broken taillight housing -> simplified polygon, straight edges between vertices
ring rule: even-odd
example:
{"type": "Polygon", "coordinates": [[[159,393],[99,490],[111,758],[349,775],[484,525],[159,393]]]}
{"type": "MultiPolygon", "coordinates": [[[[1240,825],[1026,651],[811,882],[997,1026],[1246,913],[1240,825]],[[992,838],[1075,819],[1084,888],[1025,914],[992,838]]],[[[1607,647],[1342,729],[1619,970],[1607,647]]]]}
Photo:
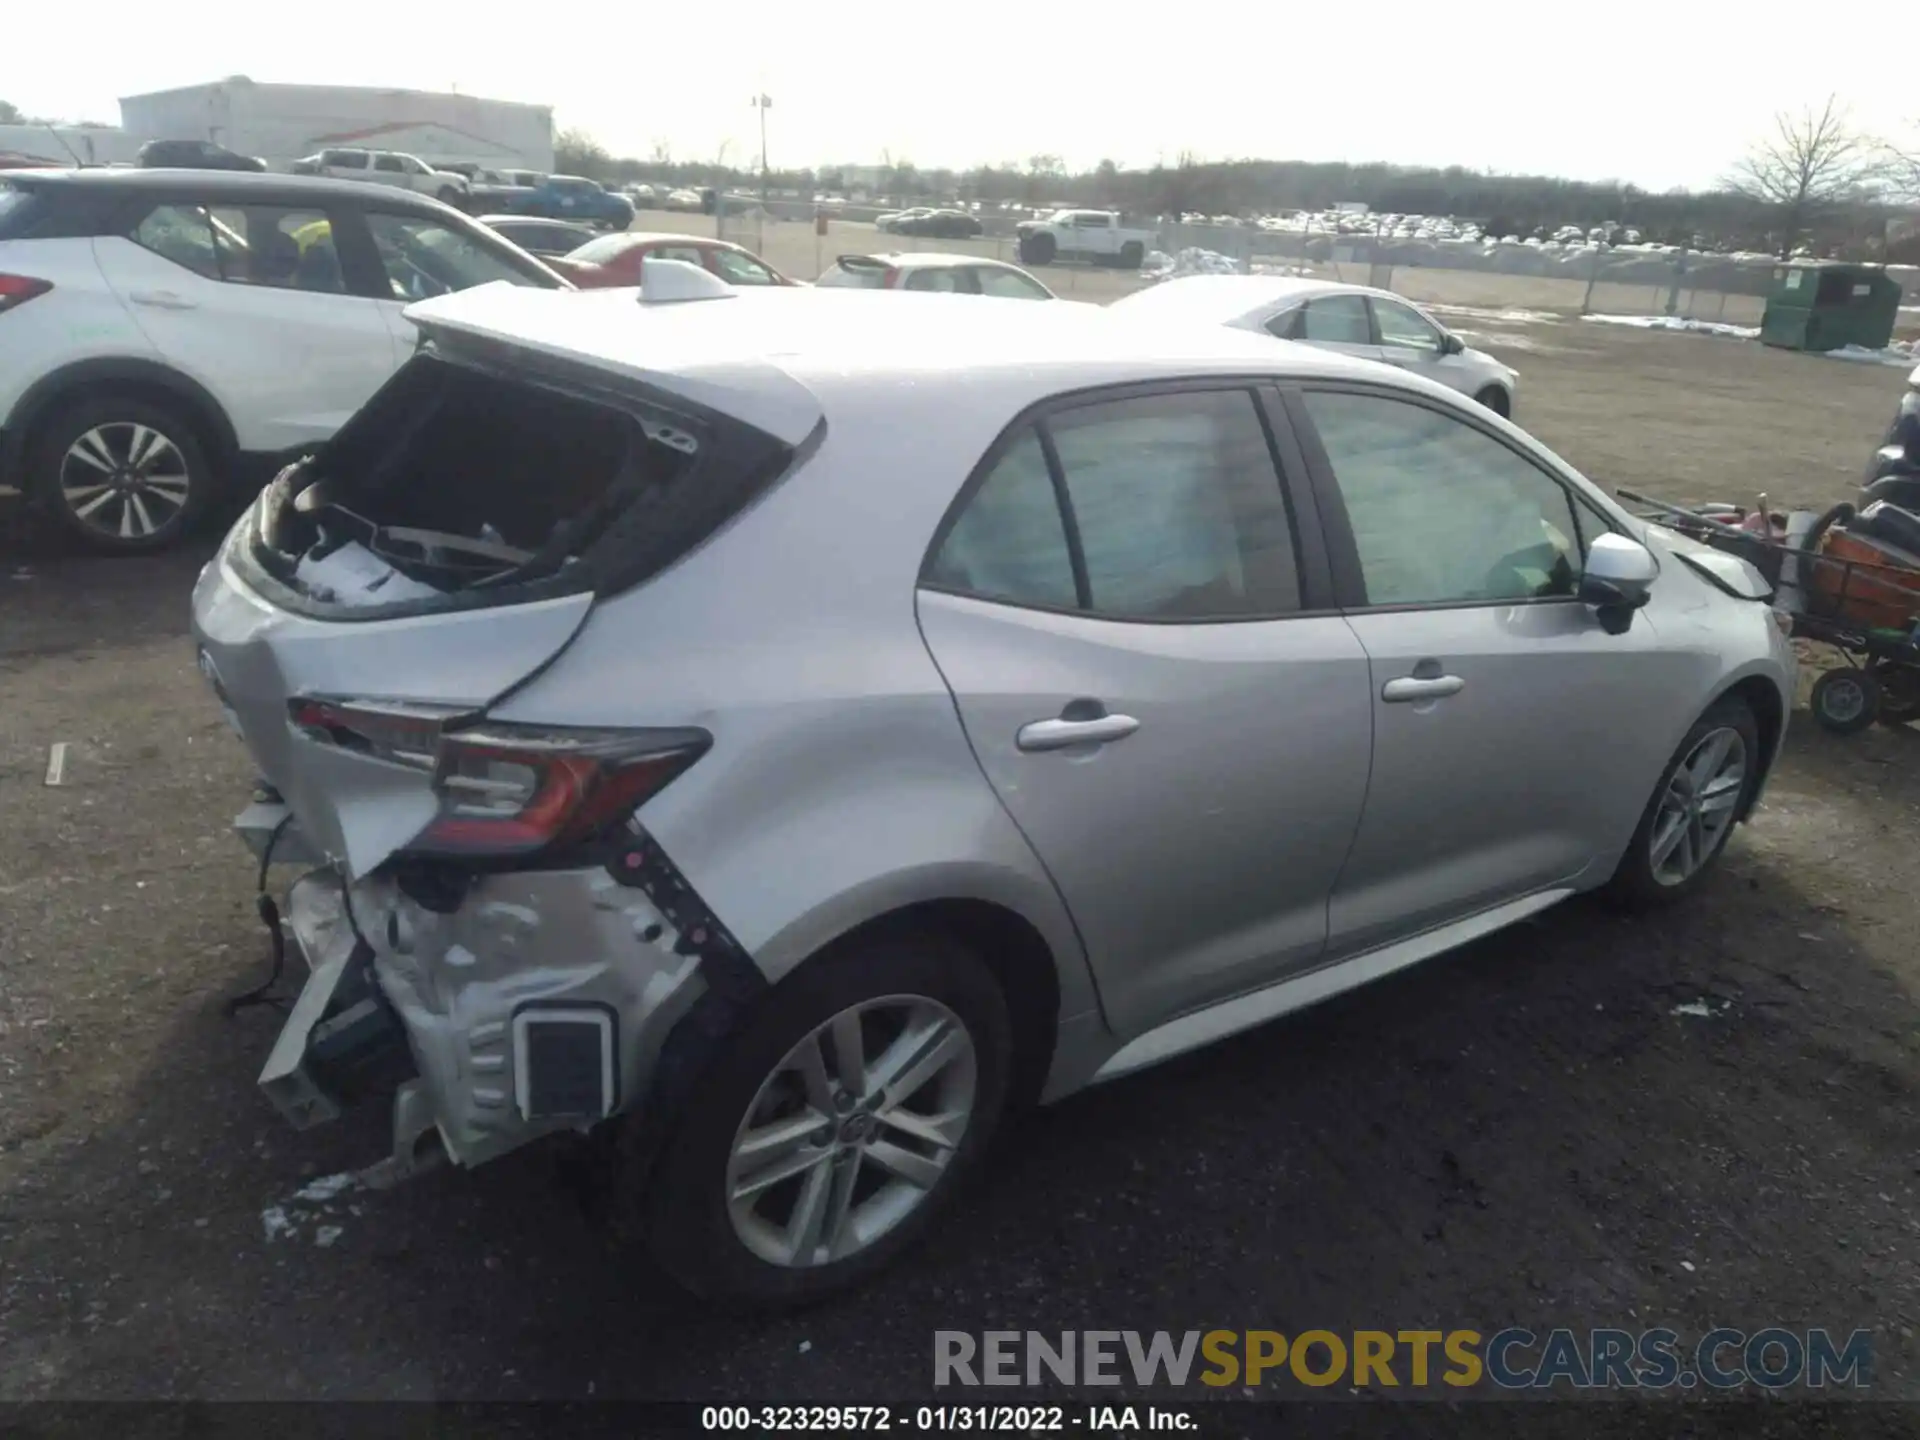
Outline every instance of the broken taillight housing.
{"type": "Polygon", "coordinates": [[[54,288],[52,283],[43,279],[7,273],[0,273],[0,314],[49,292],[54,288]]]}
{"type": "Polygon", "coordinates": [[[608,832],[685,770],[710,746],[711,736],[697,729],[597,729],[464,721],[463,711],[324,698],[299,698],[289,702],[290,723],[306,738],[424,773],[439,798],[439,813],[403,850],[409,857],[484,859],[526,858],[564,850],[608,832]]]}

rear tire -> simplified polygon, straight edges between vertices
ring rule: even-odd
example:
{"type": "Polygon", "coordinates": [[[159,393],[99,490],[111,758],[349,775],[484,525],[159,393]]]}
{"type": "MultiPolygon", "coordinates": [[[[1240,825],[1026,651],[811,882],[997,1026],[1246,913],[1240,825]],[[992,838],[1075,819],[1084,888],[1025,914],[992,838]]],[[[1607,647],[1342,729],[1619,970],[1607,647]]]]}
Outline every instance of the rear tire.
{"type": "Polygon", "coordinates": [[[1121,268],[1138,271],[1144,263],[1145,251],[1143,244],[1139,242],[1126,242],[1119,252],[1119,264],[1121,268]]]}
{"type": "Polygon", "coordinates": [[[1051,264],[1057,256],[1057,243],[1051,234],[1041,233],[1021,238],[1019,249],[1020,258],[1024,264],[1042,266],[1051,264]]]}
{"type": "Polygon", "coordinates": [[[1757,783],[1766,757],[1762,754],[1758,724],[1749,705],[1736,697],[1726,697],[1713,704],[1688,731],[1659,780],[1624,855],[1604,889],[1608,897],[1633,909],[1668,904],[1690,895],[1717,862],[1757,783]]]}
{"type": "Polygon", "coordinates": [[[698,1083],[649,1175],[644,1197],[649,1247],[662,1268],[692,1293],[733,1308],[768,1309],[808,1304],[859,1284],[913,1245],[980,1161],[1006,1102],[1013,1059],[1012,1032],[1004,998],[987,967],[969,951],[943,934],[912,932],[869,940],[811,962],[779,986],[722,1049],[698,1083]],[[840,1035],[854,1007],[865,1007],[853,1023],[863,1034],[867,1099],[841,1097],[840,1035]],[[919,1081],[902,1079],[918,1065],[895,1068],[893,1094],[877,1078],[889,1053],[951,1056],[919,1081]],[[749,1132],[810,1125],[806,1139],[746,1157],[749,1132]],[[741,1196],[774,1153],[805,1169],[781,1169],[782,1180],[741,1196]],[[874,1155],[880,1147],[894,1164],[905,1145],[926,1183],[909,1183],[874,1155]],[[934,1103],[945,1146],[897,1127],[899,1118],[931,1135],[935,1123],[907,1103],[934,1103]],[[924,1037],[921,1047],[889,1052],[892,1017],[924,1037]],[[826,1219],[801,1241],[802,1214],[817,1183],[826,1219]],[[848,1188],[847,1224],[829,1229],[842,1175],[848,1188]],[[818,1056],[822,1067],[810,1072],[795,1056],[818,1056]],[[831,1235],[843,1237],[837,1257],[831,1235]]]}
{"type": "Polygon", "coordinates": [[[67,405],[42,424],[28,454],[26,485],[29,495],[69,535],[95,552],[118,554],[152,553],[170,548],[188,534],[214,498],[220,483],[196,425],[183,409],[124,392],[106,391],[67,405]]]}

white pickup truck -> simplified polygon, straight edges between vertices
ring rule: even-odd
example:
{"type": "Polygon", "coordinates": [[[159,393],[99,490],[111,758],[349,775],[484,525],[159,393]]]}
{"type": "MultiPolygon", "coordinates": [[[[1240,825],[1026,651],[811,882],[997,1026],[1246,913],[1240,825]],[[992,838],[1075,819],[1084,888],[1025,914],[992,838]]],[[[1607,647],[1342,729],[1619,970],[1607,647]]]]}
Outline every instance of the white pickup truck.
{"type": "Polygon", "coordinates": [[[1021,222],[1016,228],[1019,258],[1026,265],[1046,265],[1058,260],[1071,259],[1138,270],[1159,238],[1155,229],[1128,225],[1126,216],[1111,211],[1062,209],[1043,220],[1021,222]]]}
{"type": "Polygon", "coordinates": [[[372,150],[354,147],[326,149],[292,163],[292,173],[358,180],[390,185],[431,196],[464,209],[472,186],[466,176],[457,172],[436,169],[417,157],[403,152],[372,150]]]}

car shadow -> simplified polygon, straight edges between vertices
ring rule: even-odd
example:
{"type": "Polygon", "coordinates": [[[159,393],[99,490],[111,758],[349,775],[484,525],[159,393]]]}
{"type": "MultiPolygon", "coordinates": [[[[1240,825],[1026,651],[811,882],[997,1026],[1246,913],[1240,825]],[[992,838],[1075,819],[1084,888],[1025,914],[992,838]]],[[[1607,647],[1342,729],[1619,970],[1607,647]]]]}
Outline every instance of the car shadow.
{"type": "MultiPolygon", "coordinates": [[[[125,1090],[116,1119],[40,1142],[4,1221],[29,1263],[14,1281],[11,1358],[0,1360],[0,1396],[861,1399],[926,1395],[936,1329],[1474,1328],[1563,1325],[1855,1324],[1887,1293],[1893,1265],[1868,1244],[1845,1250],[1847,1215],[1876,1193],[1906,1193],[1919,1129],[1907,994],[1788,865],[1742,845],[1694,900],[1652,916],[1627,916],[1585,899],[1359,992],[1015,1121],[977,1184],[905,1262],[858,1293],[795,1315],[731,1318],[680,1295],[604,1218],[610,1196],[587,1148],[552,1142],[469,1174],[443,1170],[391,1192],[301,1190],[382,1154],[385,1117],[375,1108],[305,1134],[283,1129],[252,1085],[280,1018],[258,1009],[227,1017],[217,995],[167,1021],[161,1061],[125,1090]]],[[[1811,767],[1861,762],[1811,746],[1811,767]]],[[[235,992],[261,977],[236,963],[225,982],[235,992]]]]}

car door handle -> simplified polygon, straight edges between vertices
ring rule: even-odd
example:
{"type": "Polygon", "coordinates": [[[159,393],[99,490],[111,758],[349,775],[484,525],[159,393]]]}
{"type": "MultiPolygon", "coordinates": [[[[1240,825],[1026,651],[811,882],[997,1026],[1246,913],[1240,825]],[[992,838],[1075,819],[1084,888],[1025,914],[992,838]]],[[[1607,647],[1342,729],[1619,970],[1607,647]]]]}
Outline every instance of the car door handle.
{"type": "Polygon", "coordinates": [[[1096,717],[1081,719],[1058,718],[1031,722],[1021,727],[1016,736],[1017,748],[1029,753],[1054,751],[1085,745],[1102,745],[1125,738],[1140,728],[1140,722],[1133,717],[1122,714],[1105,714],[1096,717]]]}
{"type": "Polygon", "coordinates": [[[1465,681],[1460,677],[1448,675],[1399,677],[1388,681],[1382,687],[1381,698],[1388,703],[1408,703],[1448,697],[1458,693],[1464,688],[1465,681]]]}
{"type": "Polygon", "coordinates": [[[174,310],[189,310],[197,308],[197,302],[175,292],[160,290],[130,290],[127,298],[134,303],[154,308],[174,310]]]}

